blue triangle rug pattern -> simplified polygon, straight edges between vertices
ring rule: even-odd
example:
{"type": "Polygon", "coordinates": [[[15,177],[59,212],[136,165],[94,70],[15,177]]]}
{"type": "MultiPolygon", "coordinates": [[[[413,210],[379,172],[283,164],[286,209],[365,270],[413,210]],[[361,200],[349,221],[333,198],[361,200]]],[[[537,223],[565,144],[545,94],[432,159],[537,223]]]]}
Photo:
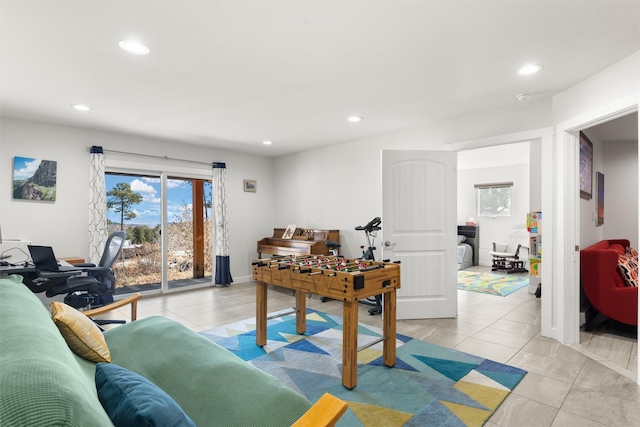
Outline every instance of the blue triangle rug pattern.
{"type": "MultiPolygon", "coordinates": [[[[342,317],[307,309],[307,332],[303,335],[296,334],[294,313],[269,320],[267,330],[267,344],[262,348],[255,345],[255,318],[200,332],[203,336],[227,349],[256,367],[275,376],[284,384],[315,402],[327,391],[347,402],[349,408],[336,426],[482,426],[526,374],[524,370],[402,335],[397,335],[397,363],[392,369],[382,364],[382,343],[378,343],[358,353],[358,384],[352,391],[342,387],[342,317]]],[[[361,347],[381,337],[381,328],[360,324],[358,342],[361,347]]]]}

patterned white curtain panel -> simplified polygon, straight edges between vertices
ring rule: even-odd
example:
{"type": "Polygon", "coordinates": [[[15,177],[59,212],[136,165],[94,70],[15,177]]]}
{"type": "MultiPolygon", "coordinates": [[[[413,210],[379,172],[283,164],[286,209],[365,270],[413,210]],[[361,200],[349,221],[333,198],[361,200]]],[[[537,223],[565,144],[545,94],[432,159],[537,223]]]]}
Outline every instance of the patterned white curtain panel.
{"type": "Polygon", "coordinates": [[[230,271],[229,248],[227,217],[226,184],[226,163],[214,162],[212,166],[213,175],[212,182],[213,195],[212,196],[214,221],[213,222],[213,235],[215,239],[215,284],[219,286],[228,286],[233,282],[230,271]]]}
{"type": "Polygon", "coordinates": [[[106,200],[105,163],[103,149],[101,146],[92,146],[90,150],[90,171],[89,194],[89,262],[98,264],[101,258],[108,236],[107,223],[106,200]]]}

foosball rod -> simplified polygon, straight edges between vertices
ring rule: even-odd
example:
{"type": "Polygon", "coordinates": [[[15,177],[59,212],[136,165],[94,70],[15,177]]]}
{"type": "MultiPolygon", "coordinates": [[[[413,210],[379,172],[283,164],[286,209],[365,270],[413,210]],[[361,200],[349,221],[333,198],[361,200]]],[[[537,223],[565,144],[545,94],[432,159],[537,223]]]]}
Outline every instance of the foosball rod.
{"type": "Polygon", "coordinates": [[[357,352],[359,352],[370,347],[371,347],[376,344],[384,341],[388,338],[386,336],[377,339],[368,344],[362,346],[357,349],[357,352]]]}

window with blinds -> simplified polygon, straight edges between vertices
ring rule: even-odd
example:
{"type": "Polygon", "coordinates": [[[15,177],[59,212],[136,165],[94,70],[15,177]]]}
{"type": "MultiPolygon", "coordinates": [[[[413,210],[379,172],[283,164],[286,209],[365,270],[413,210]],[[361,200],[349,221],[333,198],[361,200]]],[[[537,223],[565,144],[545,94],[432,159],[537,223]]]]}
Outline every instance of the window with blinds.
{"type": "Polygon", "coordinates": [[[511,216],[512,194],[513,182],[504,182],[506,183],[475,184],[476,194],[477,210],[476,215],[479,217],[490,217],[511,216]]]}

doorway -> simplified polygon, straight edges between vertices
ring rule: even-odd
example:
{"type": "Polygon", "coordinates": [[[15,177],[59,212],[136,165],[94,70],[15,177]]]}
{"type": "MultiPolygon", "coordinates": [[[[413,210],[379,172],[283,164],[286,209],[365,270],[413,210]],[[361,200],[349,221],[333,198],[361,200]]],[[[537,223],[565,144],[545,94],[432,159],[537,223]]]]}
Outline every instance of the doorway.
{"type": "Polygon", "coordinates": [[[508,232],[512,229],[525,227],[526,212],[531,211],[531,166],[530,162],[532,145],[531,141],[525,141],[462,151],[458,152],[457,224],[462,225],[471,221],[476,222],[479,228],[479,266],[491,266],[491,257],[489,253],[492,249],[492,242],[507,242],[508,232]],[[481,217],[478,213],[476,189],[478,185],[508,182],[512,184],[509,215],[501,216],[486,215],[481,217]]]}
{"type": "MultiPolygon", "coordinates": [[[[585,248],[601,240],[621,238],[628,239],[633,249],[638,248],[638,111],[581,130],[593,145],[593,178],[592,197],[582,196],[579,201],[580,219],[579,234],[580,248],[585,248]],[[597,212],[597,204],[596,175],[598,171],[604,179],[604,211],[597,212]],[[602,222],[597,220],[604,217],[602,222]]],[[[578,345],[582,351],[603,359],[629,372],[635,371],[637,366],[637,328],[612,321],[608,321],[589,332],[580,329],[578,345]]],[[[580,325],[584,324],[584,313],[587,303],[580,292],[580,325]]]]}

